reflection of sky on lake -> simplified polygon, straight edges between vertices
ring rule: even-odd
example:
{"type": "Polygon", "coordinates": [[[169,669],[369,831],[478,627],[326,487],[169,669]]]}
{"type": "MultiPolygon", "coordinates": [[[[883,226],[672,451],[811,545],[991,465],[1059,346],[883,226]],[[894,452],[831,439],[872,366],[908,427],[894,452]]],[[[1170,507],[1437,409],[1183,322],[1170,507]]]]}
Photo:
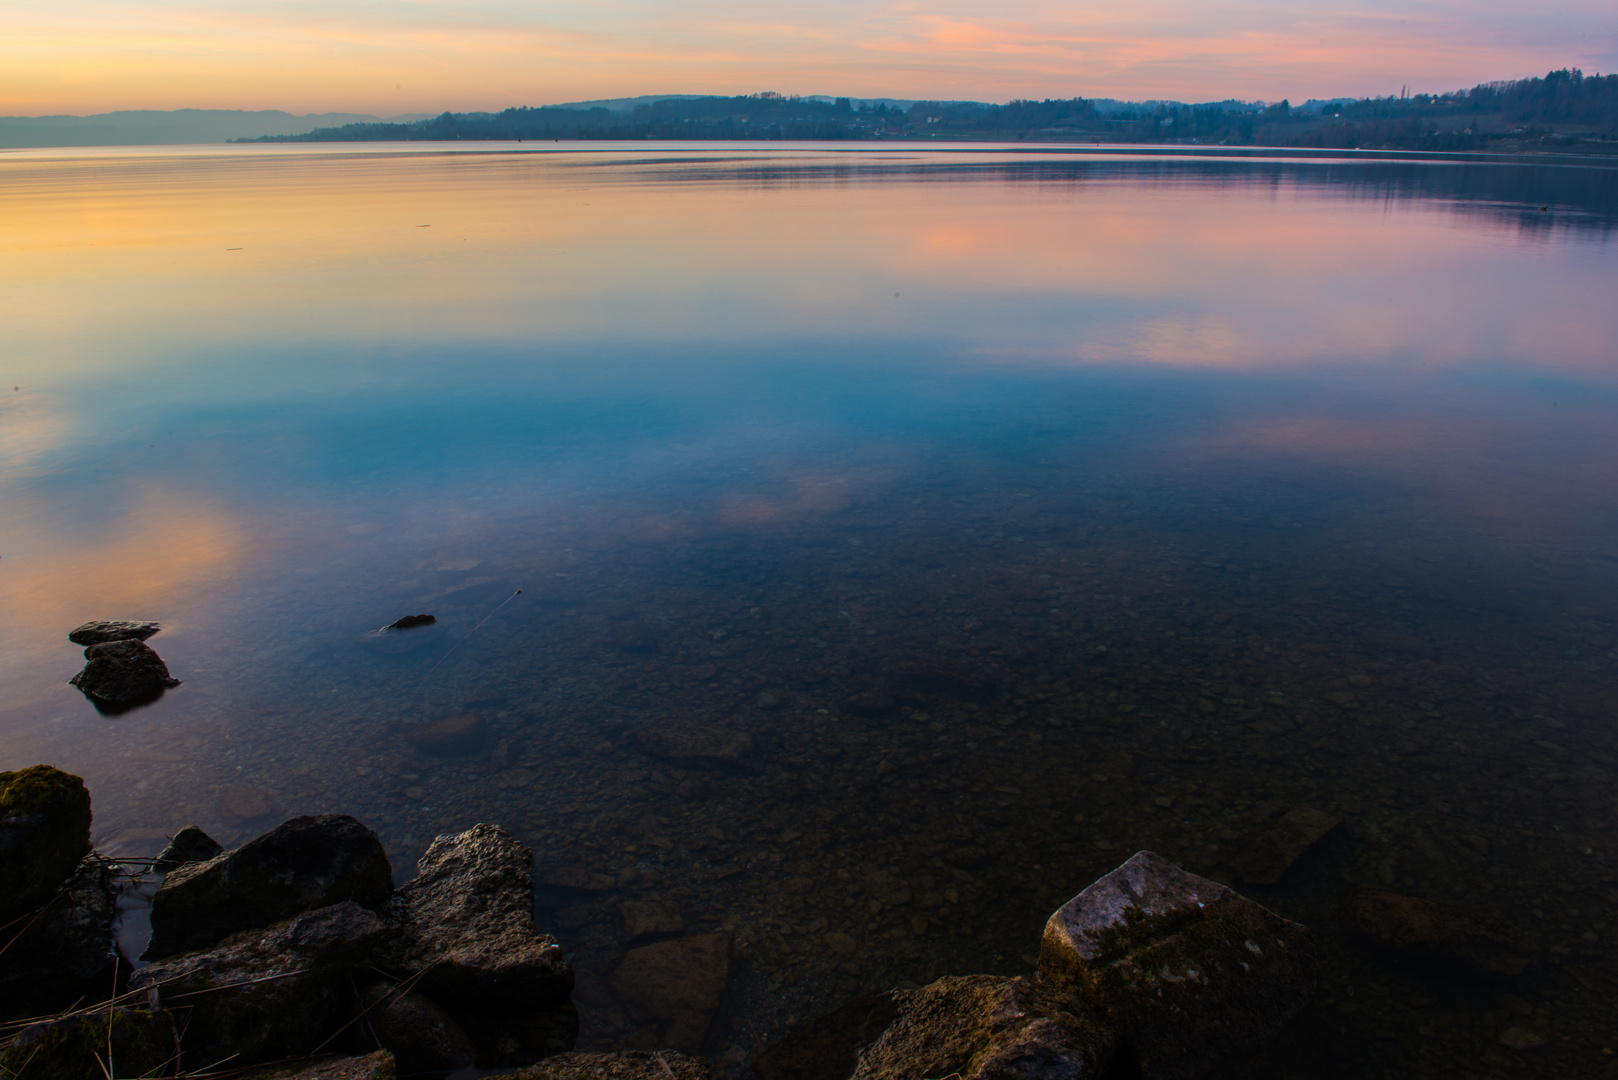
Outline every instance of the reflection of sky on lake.
{"type": "Polygon", "coordinates": [[[1600,170],[1547,227],[1508,197],[1544,198],[1515,166],[1492,193],[1475,166],[941,159],[907,152],[844,158],[708,151],[672,164],[651,155],[281,155],[24,157],[4,163],[3,337],[8,394],[1,427],[8,692],[32,699],[54,690],[61,629],[88,616],[213,619],[348,544],[477,531],[488,521],[660,498],[701,478],[714,520],[729,528],[814,505],[813,493],[765,496],[749,489],[762,469],[828,475],[866,458],[896,487],[944,445],[1011,460],[1029,439],[1071,441],[1076,464],[1113,460],[1148,471],[1186,462],[1308,457],[1396,478],[1448,512],[1500,536],[1553,528],[1596,537],[1610,524],[1614,373],[1614,270],[1600,170]]]}

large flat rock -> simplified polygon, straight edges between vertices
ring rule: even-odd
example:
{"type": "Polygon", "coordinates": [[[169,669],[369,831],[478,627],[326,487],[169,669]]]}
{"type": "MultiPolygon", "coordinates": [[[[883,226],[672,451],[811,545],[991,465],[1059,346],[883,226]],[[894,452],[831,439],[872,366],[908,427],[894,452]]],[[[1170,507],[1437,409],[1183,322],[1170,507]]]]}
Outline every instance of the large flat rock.
{"type": "Polygon", "coordinates": [[[1085,1003],[1028,979],[978,975],[944,978],[916,990],[891,992],[896,1015],[883,1033],[860,1051],[850,1080],[929,1080],[950,1075],[965,1080],[1008,1080],[1013,1077],[1046,1080],[1080,1080],[1110,1076],[1117,1038],[1106,1022],[1085,1003]]]}
{"type": "Polygon", "coordinates": [[[68,633],[70,641],[83,647],[109,642],[127,640],[143,641],[159,632],[161,628],[159,623],[148,621],[87,621],[68,633]]]}
{"type": "Polygon", "coordinates": [[[391,867],[377,834],[349,815],[329,814],[294,818],[241,847],[201,862],[186,863],[171,870],[154,896],[151,910],[152,940],[144,955],[148,960],[210,947],[239,930],[265,926],[297,914],[349,900],[371,909],[379,908],[392,893],[391,867]]]}
{"type": "Polygon", "coordinates": [[[268,928],[239,932],[209,950],[172,957],[132,973],[129,990],[153,989],[161,1008],[188,1010],[184,1041],[185,1067],[198,1071],[230,1056],[237,1065],[307,1053],[316,1046],[340,999],[350,973],[388,932],[374,913],[350,901],[311,911],[268,928]]]}
{"type": "Polygon", "coordinates": [[[1313,998],[1316,988],[1317,957],[1307,928],[1278,916],[1228,888],[1188,872],[1151,852],[1141,852],[1079,894],[1050,917],[1042,940],[1038,971],[1043,982],[1088,1004],[1110,1020],[1143,1080],[1187,1080],[1208,1075],[1227,1062],[1255,1052],[1283,1029],[1313,998]]]}

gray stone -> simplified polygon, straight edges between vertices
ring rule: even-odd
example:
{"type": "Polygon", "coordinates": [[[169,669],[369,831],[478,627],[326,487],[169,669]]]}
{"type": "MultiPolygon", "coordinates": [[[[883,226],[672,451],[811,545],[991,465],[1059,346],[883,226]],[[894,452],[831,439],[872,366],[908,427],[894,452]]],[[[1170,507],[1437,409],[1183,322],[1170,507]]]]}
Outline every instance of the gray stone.
{"type": "Polygon", "coordinates": [[[41,1080],[106,1080],[109,1054],[117,1076],[156,1076],[172,1064],[176,1055],[175,1031],[171,1015],[165,1012],[118,1008],[110,1013],[103,1007],[31,1025],[21,1030],[0,1055],[0,1068],[9,1077],[37,1078],[41,1080]]]}
{"type": "Polygon", "coordinates": [[[673,1050],[627,1051],[612,1053],[566,1053],[546,1059],[533,1066],[509,1073],[509,1080],[711,1080],[713,1070],[707,1061],[673,1050]]]}
{"type": "Polygon", "coordinates": [[[1277,823],[1251,843],[1241,855],[1231,861],[1231,865],[1244,884],[1263,887],[1276,886],[1314,848],[1341,825],[1341,818],[1309,807],[1298,807],[1285,814],[1277,823]]]}
{"type": "Polygon", "coordinates": [[[9,941],[0,957],[0,1015],[44,1015],[83,999],[97,1000],[106,997],[116,960],[113,948],[113,926],[116,910],[116,869],[111,862],[91,855],[81,861],[37,919],[0,934],[0,942],[9,941]]]}
{"type": "Polygon", "coordinates": [[[153,934],[144,958],[157,959],[184,951],[204,949],[241,930],[265,926],[296,914],[348,900],[367,908],[380,908],[392,892],[391,866],[376,834],[349,815],[330,814],[294,818],[235,850],[199,863],[186,863],[170,871],[153,898],[151,916],[153,934]]]}
{"type": "Polygon", "coordinates": [[[1117,1038],[1103,1019],[1081,1001],[1028,979],[978,975],[962,977],[947,977],[916,990],[891,992],[897,1015],[883,1033],[860,1052],[850,1080],[924,1080],[952,1075],[962,1080],[1076,1080],[1109,1076],[1117,1038]]]}
{"type": "Polygon", "coordinates": [[[200,1070],[230,1057],[235,1065],[305,1053],[314,1049],[340,1001],[339,990],[357,964],[388,934],[375,914],[350,901],[318,909],[266,928],[233,934],[214,949],[172,957],[133,972],[129,990],[153,989],[163,1009],[189,1008],[184,1040],[187,1069],[200,1070]]]}
{"type": "Polygon", "coordinates": [[[153,861],[152,868],[155,872],[165,873],[183,864],[207,861],[222,853],[224,848],[197,825],[189,825],[178,831],[153,861]]]}
{"type": "Polygon", "coordinates": [[[481,823],[462,833],[435,839],[418,864],[419,875],[396,892],[383,914],[397,936],[375,954],[374,963],[398,979],[420,975],[415,987],[447,1010],[467,1031],[477,1048],[479,1067],[527,1064],[544,1054],[570,1049],[576,1033],[576,1015],[570,1002],[574,974],[553,937],[540,933],[534,922],[530,851],[498,826],[481,823]]]}
{"type": "Polygon", "coordinates": [[[629,950],[611,977],[611,986],[630,1018],[651,1027],[654,1045],[669,1046],[688,1053],[698,1053],[724,996],[729,979],[732,936],[727,931],[665,941],[629,950]]]}
{"type": "Polygon", "coordinates": [[[51,900],[90,850],[91,800],[81,778],[47,765],[38,765],[15,771],[0,772],[0,884],[0,922],[7,923],[51,900]]]}
{"type": "Polygon", "coordinates": [[[476,1051],[466,1032],[447,1012],[423,995],[403,990],[395,984],[378,983],[362,988],[359,999],[367,1031],[374,1033],[381,1046],[394,1054],[398,1071],[405,1074],[449,1072],[475,1065],[476,1051]]]}
{"type": "Polygon", "coordinates": [[[86,665],[69,681],[105,712],[119,712],[155,700],[167,689],[180,685],[180,681],[172,677],[160,656],[139,640],[116,640],[90,646],[84,650],[86,665]]]}
{"type": "Polygon", "coordinates": [[[1074,996],[1109,1018],[1143,1079],[1204,1077],[1224,1063],[1254,1052],[1278,1033],[1311,1001],[1316,989],[1316,954],[1307,928],[1281,918],[1226,887],[1187,872],[1151,852],[1140,852],[1056,911],[1046,925],[1039,958],[1039,978],[1054,989],[1074,996]]]}
{"type": "Polygon", "coordinates": [[[69,632],[68,639],[79,646],[89,646],[108,642],[128,640],[143,641],[159,632],[160,624],[148,621],[92,621],[83,624],[69,632]]]}
{"type": "Polygon", "coordinates": [[[1523,974],[1537,957],[1535,948],[1507,925],[1469,909],[1378,889],[1361,888],[1348,891],[1342,898],[1342,914],[1348,927],[1370,946],[1412,963],[1443,971],[1506,980],[1523,974]]]}

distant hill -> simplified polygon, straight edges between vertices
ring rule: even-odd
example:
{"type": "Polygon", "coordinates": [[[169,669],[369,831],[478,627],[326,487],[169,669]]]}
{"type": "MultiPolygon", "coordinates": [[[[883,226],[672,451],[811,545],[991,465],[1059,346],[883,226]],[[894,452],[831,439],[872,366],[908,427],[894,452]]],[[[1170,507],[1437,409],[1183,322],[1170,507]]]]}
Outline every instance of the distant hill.
{"type": "Polygon", "coordinates": [[[201,144],[306,133],[314,128],[378,122],[409,123],[425,118],[427,114],[407,114],[385,119],[365,114],[329,113],[298,116],[279,110],[258,111],[185,109],[170,111],[123,111],[85,116],[0,117],[0,148],[201,144]]]}
{"type": "MultiPolygon", "coordinates": [[[[681,94],[666,94],[554,104],[542,107],[548,109],[586,111],[600,108],[616,114],[627,114],[642,106],[652,106],[662,102],[679,101],[695,101],[713,98],[715,95],[681,94]]],[[[916,103],[915,99],[869,98],[850,98],[854,108],[883,106],[902,111],[907,110],[916,103]]],[[[837,99],[827,95],[807,95],[798,99],[823,104],[833,104],[837,99]]]]}

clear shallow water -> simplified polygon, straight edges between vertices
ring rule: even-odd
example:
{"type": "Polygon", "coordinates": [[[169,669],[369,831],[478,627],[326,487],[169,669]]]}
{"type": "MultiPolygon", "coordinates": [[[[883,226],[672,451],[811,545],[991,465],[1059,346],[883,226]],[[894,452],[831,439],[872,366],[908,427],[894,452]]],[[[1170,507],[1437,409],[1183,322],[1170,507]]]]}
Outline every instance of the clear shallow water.
{"type": "Polygon", "coordinates": [[[1604,1075],[1612,1060],[1613,843],[1618,585],[1618,171],[1513,165],[1165,159],[718,147],[535,154],[426,152],[23,153],[0,161],[0,765],[48,761],[86,776],[105,848],[143,854],[190,821],[234,843],[293,813],[346,810],[379,830],[404,873],[436,832],[497,820],[534,846],[541,876],[610,875],[612,890],[541,889],[541,915],[579,962],[586,1042],[603,1046],[636,1036],[599,977],[618,952],[611,910],[624,897],[674,899],[692,930],[733,925],[742,957],[709,1049],[731,1063],[859,989],[956,973],[1025,971],[1048,911],[1140,847],[1215,876],[1279,813],[1305,803],[1341,814],[1346,825],[1291,887],[1250,894],[1316,931],[1325,967],[1305,1075],[1604,1075]],[[1550,950],[1515,1001],[1389,968],[1344,940],[1334,906],[1344,886],[1388,883],[1512,920],[1550,950]],[[90,618],[157,618],[156,646],[185,685],[145,710],[103,718],[64,683],[81,662],[65,631],[90,618]],[[696,719],[750,735],[746,768],[669,763],[640,736],[696,719]],[[489,727],[477,752],[445,760],[411,747],[411,725],[468,712],[489,727]],[[420,610],[442,624],[404,653],[363,642],[363,632],[420,610]],[[1548,1038],[1527,1056],[1495,1041],[1524,1023],[1548,1038]]]}

